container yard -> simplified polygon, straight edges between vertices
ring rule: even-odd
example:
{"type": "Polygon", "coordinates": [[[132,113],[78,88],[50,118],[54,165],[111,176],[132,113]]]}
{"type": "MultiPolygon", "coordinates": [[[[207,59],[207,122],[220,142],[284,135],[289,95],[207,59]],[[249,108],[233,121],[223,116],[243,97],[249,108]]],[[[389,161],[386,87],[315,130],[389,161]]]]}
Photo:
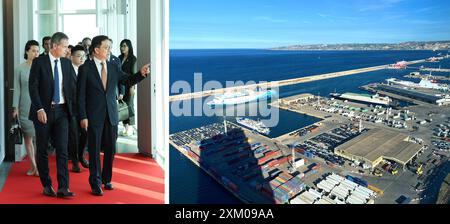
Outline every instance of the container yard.
{"type": "Polygon", "coordinates": [[[245,203],[267,203],[286,204],[309,186],[313,186],[313,181],[322,175],[322,167],[312,153],[292,153],[291,149],[286,146],[278,144],[274,141],[230,122],[226,122],[228,132],[225,133],[224,123],[218,123],[199,128],[178,133],[170,136],[170,143],[188,158],[245,203]]]}
{"type": "Polygon", "coordinates": [[[196,129],[175,134],[170,136],[170,143],[197,165],[209,174],[237,197],[246,203],[272,203],[283,204],[288,202],[290,198],[302,191],[305,185],[302,179],[304,175],[298,172],[289,172],[292,168],[292,156],[287,154],[284,150],[265,137],[254,133],[235,124],[226,121],[227,129],[226,134],[224,124],[218,123],[196,129]]]}

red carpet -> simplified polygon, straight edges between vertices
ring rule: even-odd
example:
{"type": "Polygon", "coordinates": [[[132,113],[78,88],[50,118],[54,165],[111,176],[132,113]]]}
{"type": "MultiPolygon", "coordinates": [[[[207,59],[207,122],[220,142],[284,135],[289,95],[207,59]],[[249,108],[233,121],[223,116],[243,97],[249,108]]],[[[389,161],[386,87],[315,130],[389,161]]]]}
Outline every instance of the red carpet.
{"type": "MultiPolygon", "coordinates": [[[[0,193],[0,204],[160,204],[164,203],[164,172],[160,166],[153,160],[142,155],[128,154],[119,154],[115,156],[113,174],[113,184],[115,189],[112,191],[104,191],[104,197],[97,197],[92,195],[88,181],[89,174],[89,170],[82,168],[82,173],[76,173],[70,172],[70,190],[76,194],[75,198],[67,199],[63,199],[46,197],[42,193],[42,188],[39,177],[30,177],[25,174],[30,167],[30,163],[26,161],[19,163],[13,165],[7,178],[3,189],[0,193]]],[[[51,175],[54,189],[57,190],[56,166],[55,157],[49,157],[51,175]]],[[[69,169],[73,166],[69,162],[69,169]]]]}

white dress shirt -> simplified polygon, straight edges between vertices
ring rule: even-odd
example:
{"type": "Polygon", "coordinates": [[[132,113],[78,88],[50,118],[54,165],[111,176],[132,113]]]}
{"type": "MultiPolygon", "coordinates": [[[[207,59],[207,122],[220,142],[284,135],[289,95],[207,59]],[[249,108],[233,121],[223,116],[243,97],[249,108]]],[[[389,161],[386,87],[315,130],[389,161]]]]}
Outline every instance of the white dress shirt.
{"type": "MultiPolygon", "coordinates": [[[[102,64],[101,66],[102,61],[98,59],[94,56],[94,61],[96,65],[100,78],[101,80],[101,78],[102,64]]],[[[105,69],[107,74],[108,74],[107,67],[106,61],[105,63],[104,61],[105,65],[105,69]]]]}
{"type": "Polygon", "coordinates": [[[71,65],[73,66],[76,76],[78,76],[78,73],[79,67],[73,64],[71,65]]]}

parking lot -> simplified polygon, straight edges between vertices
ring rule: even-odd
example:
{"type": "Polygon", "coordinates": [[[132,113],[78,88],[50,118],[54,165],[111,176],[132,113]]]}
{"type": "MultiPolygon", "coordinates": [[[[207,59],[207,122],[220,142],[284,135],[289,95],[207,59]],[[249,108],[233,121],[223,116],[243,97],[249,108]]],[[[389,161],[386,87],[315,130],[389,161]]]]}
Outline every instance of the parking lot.
{"type": "Polygon", "coordinates": [[[377,199],[375,203],[396,203],[396,199],[403,195],[413,199],[411,203],[430,203],[431,197],[429,191],[437,186],[439,172],[444,172],[440,168],[448,159],[450,155],[450,142],[448,136],[450,132],[450,111],[449,107],[440,107],[427,104],[419,104],[397,110],[382,109],[378,106],[362,105],[349,102],[330,103],[331,100],[325,98],[315,99],[299,101],[295,103],[280,105],[282,108],[323,118],[319,133],[306,133],[302,135],[292,135],[283,139],[283,143],[289,145],[296,143],[299,149],[311,152],[320,161],[326,164],[326,167],[341,173],[350,173],[366,179],[384,191],[386,195],[377,199]],[[346,138],[351,138],[352,133],[347,129],[340,129],[335,125],[352,124],[357,127],[358,120],[362,120],[363,126],[368,129],[376,127],[383,127],[396,130],[410,136],[410,141],[423,145],[426,150],[404,168],[391,161],[384,161],[373,169],[367,170],[360,166],[332,154],[332,149],[346,138]],[[345,103],[348,107],[342,106],[345,103]]]}

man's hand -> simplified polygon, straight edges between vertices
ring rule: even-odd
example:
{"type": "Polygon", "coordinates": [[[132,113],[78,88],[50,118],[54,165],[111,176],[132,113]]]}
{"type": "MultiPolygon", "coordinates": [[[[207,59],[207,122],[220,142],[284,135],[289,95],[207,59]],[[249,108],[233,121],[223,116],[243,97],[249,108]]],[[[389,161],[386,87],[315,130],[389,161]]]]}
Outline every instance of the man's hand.
{"type": "Polygon", "coordinates": [[[80,121],[80,124],[81,128],[87,131],[88,129],[88,119],[84,119],[80,121]]]}
{"type": "Polygon", "coordinates": [[[43,124],[47,124],[47,116],[45,111],[43,110],[42,110],[38,112],[38,118],[39,122],[41,122],[43,124]]]}
{"type": "Polygon", "coordinates": [[[148,65],[144,65],[140,70],[140,72],[143,77],[147,77],[150,73],[150,64],[146,64],[148,65]]]}
{"type": "Polygon", "coordinates": [[[123,95],[119,95],[118,98],[118,100],[123,100],[124,96],[123,95]]]}
{"type": "Polygon", "coordinates": [[[14,119],[18,117],[18,113],[17,109],[14,109],[13,112],[12,116],[14,119]]]}

